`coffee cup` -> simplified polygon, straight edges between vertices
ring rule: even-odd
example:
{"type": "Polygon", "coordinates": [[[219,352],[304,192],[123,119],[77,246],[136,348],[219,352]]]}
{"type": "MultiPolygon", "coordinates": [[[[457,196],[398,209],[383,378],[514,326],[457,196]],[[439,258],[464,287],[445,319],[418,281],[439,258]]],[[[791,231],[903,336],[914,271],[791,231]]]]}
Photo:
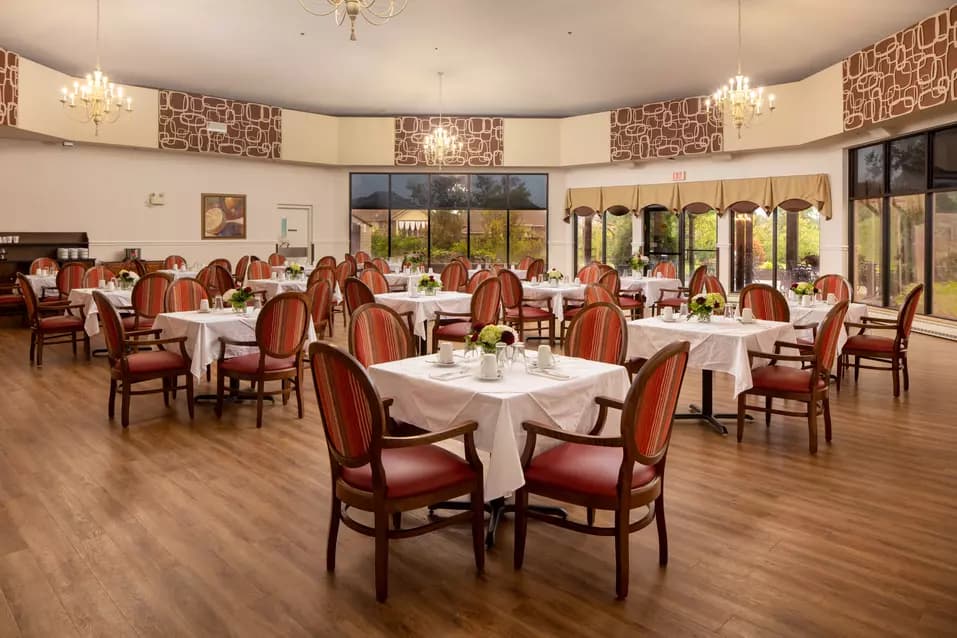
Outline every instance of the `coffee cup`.
{"type": "Polygon", "coordinates": [[[752,308],[746,307],[741,309],[741,319],[742,323],[753,323],[755,320],[752,308]]]}
{"type": "Polygon", "coordinates": [[[480,367],[480,376],[484,379],[494,379],[498,377],[498,364],[496,354],[487,353],[482,356],[480,367]]]}
{"type": "Polygon", "coordinates": [[[451,342],[439,342],[438,359],[440,363],[447,364],[453,363],[453,350],[451,342]]]}
{"type": "Polygon", "coordinates": [[[114,280],[110,280],[107,284],[107,289],[110,290],[115,290],[116,286],[116,284],[114,280]]]}
{"type": "Polygon", "coordinates": [[[545,369],[552,367],[554,362],[552,352],[550,346],[546,345],[540,345],[538,349],[538,368],[545,369]]]}
{"type": "Polygon", "coordinates": [[[662,309],[662,315],[664,320],[670,321],[674,320],[674,308],[667,306],[662,309]]]}
{"type": "Polygon", "coordinates": [[[837,303],[837,297],[835,293],[829,293],[827,294],[826,303],[829,305],[833,305],[837,303]]]}
{"type": "Polygon", "coordinates": [[[209,301],[208,299],[201,299],[199,308],[200,312],[209,312],[210,308],[209,301]]]}

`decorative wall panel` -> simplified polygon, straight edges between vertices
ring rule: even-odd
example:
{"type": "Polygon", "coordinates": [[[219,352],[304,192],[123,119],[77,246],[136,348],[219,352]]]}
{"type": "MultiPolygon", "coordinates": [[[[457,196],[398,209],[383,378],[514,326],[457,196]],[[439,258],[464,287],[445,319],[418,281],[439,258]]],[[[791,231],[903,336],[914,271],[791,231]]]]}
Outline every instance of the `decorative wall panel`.
{"type": "Polygon", "coordinates": [[[15,53],[0,48],[0,126],[4,125],[15,126],[17,122],[19,67],[19,56],[15,53]]]}
{"type": "Polygon", "coordinates": [[[843,60],[843,109],[845,130],[852,130],[937,106],[957,98],[957,6],[953,6],[855,53],[843,60]]]}
{"type": "Polygon", "coordinates": [[[210,153],[256,158],[279,159],[281,151],[281,108],[255,103],[233,100],[177,91],[163,90],[160,93],[159,146],[163,149],[210,153]],[[208,122],[225,123],[227,128],[226,133],[215,133],[207,130],[208,122]]]}
{"type": "Polygon", "coordinates": [[[423,139],[436,127],[443,126],[463,144],[462,152],[444,162],[447,167],[499,167],[503,165],[504,153],[503,117],[464,117],[448,116],[440,118],[436,116],[400,116],[395,118],[395,166],[427,166],[422,148],[423,139]]]}
{"type": "Polygon", "coordinates": [[[611,161],[645,160],[720,152],[723,147],[723,125],[707,113],[704,97],[691,97],[683,99],[656,102],[634,107],[620,108],[611,112],[611,161]]]}

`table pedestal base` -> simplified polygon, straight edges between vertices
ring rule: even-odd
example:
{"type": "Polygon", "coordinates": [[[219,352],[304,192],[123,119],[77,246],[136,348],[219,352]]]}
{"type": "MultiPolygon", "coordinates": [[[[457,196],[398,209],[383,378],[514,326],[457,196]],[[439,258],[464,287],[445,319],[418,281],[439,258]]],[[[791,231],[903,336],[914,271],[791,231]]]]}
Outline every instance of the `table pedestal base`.
{"type": "MultiPolygon", "coordinates": [[[[729,434],[727,428],[717,419],[737,419],[737,414],[716,414],[713,410],[713,371],[705,369],[702,373],[702,406],[689,405],[690,413],[678,413],[674,415],[675,420],[697,420],[706,422],[716,432],[723,435],[729,434]]],[[[749,414],[745,419],[752,420],[749,414]]]]}
{"type": "MultiPolygon", "coordinates": [[[[494,548],[497,529],[505,513],[514,510],[514,505],[506,504],[506,498],[496,498],[485,505],[485,510],[490,513],[486,536],[486,546],[488,550],[494,548]]],[[[430,517],[438,509],[461,511],[471,510],[471,503],[459,501],[450,501],[436,504],[428,507],[430,517]]],[[[555,515],[567,520],[568,512],[562,508],[554,506],[529,505],[529,510],[542,512],[551,515],[555,515]]]]}

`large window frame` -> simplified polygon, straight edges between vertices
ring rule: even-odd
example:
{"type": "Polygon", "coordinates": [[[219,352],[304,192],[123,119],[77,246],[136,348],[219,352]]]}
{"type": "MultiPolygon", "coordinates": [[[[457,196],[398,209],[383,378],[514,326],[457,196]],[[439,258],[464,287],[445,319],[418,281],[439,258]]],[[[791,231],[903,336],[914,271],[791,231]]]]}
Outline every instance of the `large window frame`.
{"type": "MultiPolygon", "coordinates": [[[[801,215],[810,211],[819,216],[817,209],[805,201],[807,208],[801,210],[791,207],[774,206],[770,211],[760,206],[751,207],[750,203],[745,206],[734,205],[727,210],[729,216],[731,272],[730,292],[740,292],[749,283],[765,283],[779,289],[786,288],[798,281],[814,281],[820,274],[820,216],[818,221],[817,264],[805,262],[806,255],[800,253],[801,235],[800,231],[801,215]],[[739,249],[739,226],[746,228],[745,245],[752,245],[754,229],[759,215],[763,215],[770,227],[771,249],[769,259],[771,264],[769,281],[753,276],[758,270],[754,262],[748,263],[741,261],[746,254],[739,249]],[[783,262],[783,269],[778,265],[783,262]]],[[[782,203],[797,202],[801,200],[790,200],[782,203]]]]}
{"type": "Polygon", "coordinates": [[[426,177],[428,186],[428,200],[422,208],[426,213],[428,219],[425,240],[425,258],[429,267],[442,265],[433,263],[432,254],[432,215],[440,211],[455,210],[463,212],[465,216],[465,255],[472,256],[472,212],[501,211],[505,212],[505,242],[507,259],[510,263],[519,261],[524,255],[512,255],[512,242],[511,233],[513,212],[517,214],[525,214],[531,212],[542,212],[545,220],[543,241],[544,247],[544,259],[548,264],[549,186],[547,173],[522,172],[508,173],[471,173],[467,172],[431,173],[405,172],[388,173],[369,171],[355,171],[349,173],[349,208],[347,212],[349,227],[349,250],[354,253],[358,248],[353,245],[354,235],[352,231],[354,212],[358,210],[387,210],[388,248],[388,257],[400,256],[393,254],[394,212],[398,210],[413,210],[406,207],[392,208],[393,178],[413,175],[426,177]],[[354,199],[353,186],[355,176],[387,176],[386,202],[384,209],[356,209],[352,207],[354,199]],[[511,207],[510,195],[512,191],[512,179],[516,177],[535,177],[544,179],[544,196],[545,200],[543,208],[511,207]],[[477,205],[473,206],[472,187],[473,180],[478,177],[504,178],[505,189],[502,208],[477,205]],[[434,201],[435,197],[433,183],[436,178],[449,178],[462,176],[466,178],[467,187],[462,207],[451,206],[444,202],[434,201]]]}

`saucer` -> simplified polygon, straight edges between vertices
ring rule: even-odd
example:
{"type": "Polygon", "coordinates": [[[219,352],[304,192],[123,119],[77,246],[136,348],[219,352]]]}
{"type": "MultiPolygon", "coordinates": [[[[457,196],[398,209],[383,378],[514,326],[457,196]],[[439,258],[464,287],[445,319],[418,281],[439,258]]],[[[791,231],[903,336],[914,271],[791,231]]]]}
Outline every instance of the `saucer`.
{"type": "Polygon", "coordinates": [[[504,376],[500,370],[495,377],[485,377],[480,375],[480,374],[475,377],[477,380],[485,382],[492,382],[501,380],[504,376]]]}
{"type": "Polygon", "coordinates": [[[438,367],[455,367],[458,365],[455,361],[449,362],[442,362],[436,358],[430,358],[425,360],[428,364],[434,365],[438,367]]]}
{"type": "Polygon", "coordinates": [[[673,317],[669,319],[663,316],[661,316],[661,321],[668,323],[674,323],[678,321],[678,317],[673,317]]]}

